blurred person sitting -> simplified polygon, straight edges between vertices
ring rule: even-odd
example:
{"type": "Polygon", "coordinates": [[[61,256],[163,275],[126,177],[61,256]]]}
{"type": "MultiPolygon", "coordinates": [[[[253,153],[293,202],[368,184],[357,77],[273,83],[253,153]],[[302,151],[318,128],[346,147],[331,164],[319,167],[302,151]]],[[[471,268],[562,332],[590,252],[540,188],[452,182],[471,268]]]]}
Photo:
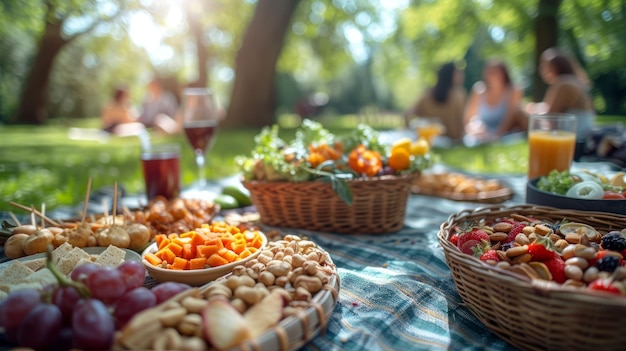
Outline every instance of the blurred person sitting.
{"type": "Polygon", "coordinates": [[[450,62],[443,65],[437,72],[437,82],[434,87],[429,88],[422,94],[418,100],[404,115],[405,123],[405,127],[410,127],[410,118],[414,116],[425,117],[436,117],[443,125],[445,130],[444,135],[456,142],[461,141],[463,137],[463,110],[465,103],[466,93],[462,86],[464,78],[464,74],[462,70],[458,69],[454,63],[450,62]]]}
{"type": "Polygon", "coordinates": [[[544,51],[541,56],[539,67],[540,74],[544,82],[549,85],[543,101],[535,104],[531,103],[527,105],[526,110],[530,113],[538,114],[555,113],[568,113],[577,116],[577,138],[579,142],[591,132],[595,122],[595,114],[590,93],[590,83],[587,75],[574,58],[556,48],[551,48],[544,51]]]}
{"type": "Polygon", "coordinates": [[[112,100],[102,109],[101,116],[103,126],[103,130],[111,134],[122,136],[138,135],[146,129],[143,124],[137,121],[137,116],[130,104],[129,94],[128,89],[124,86],[120,86],[115,89],[113,95],[112,100]]]}
{"type": "Polygon", "coordinates": [[[516,132],[526,132],[528,124],[527,117],[520,107],[524,91],[513,85],[507,66],[500,60],[493,59],[486,62],[483,71],[483,80],[474,84],[466,107],[464,116],[466,136],[466,144],[478,143],[500,138],[508,134],[516,132]]]}
{"type": "Polygon", "coordinates": [[[175,118],[178,108],[178,101],[173,93],[165,89],[162,80],[155,77],[149,82],[147,94],[142,105],[142,111],[138,121],[142,123],[146,128],[155,128],[160,131],[167,134],[173,134],[180,131],[180,127],[175,118]]]}

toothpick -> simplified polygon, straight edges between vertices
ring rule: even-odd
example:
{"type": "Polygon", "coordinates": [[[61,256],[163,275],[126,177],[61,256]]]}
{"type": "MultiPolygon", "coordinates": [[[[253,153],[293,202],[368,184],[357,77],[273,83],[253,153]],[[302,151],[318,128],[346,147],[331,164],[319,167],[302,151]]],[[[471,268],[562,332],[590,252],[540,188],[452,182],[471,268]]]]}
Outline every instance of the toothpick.
{"type": "Polygon", "coordinates": [[[102,199],[102,203],[104,211],[105,224],[110,224],[108,223],[109,219],[108,206],[106,199],[102,199]]]}
{"type": "Polygon", "coordinates": [[[36,228],[37,228],[35,216],[34,212],[35,210],[33,205],[31,205],[31,224],[36,228]]]}
{"type": "Polygon", "coordinates": [[[117,200],[117,182],[115,182],[114,185],[114,193],[112,213],[113,217],[113,226],[116,222],[116,218],[117,200]]]}
{"type": "Polygon", "coordinates": [[[44,215],[45,217],[45,210],[46,208],[45,203],[42,203],[41,211],[42,215],[41,220],[41,226],[43,230],[45,227],[45,222],[43,218],[44,215]]]}
{"type": "Polygon", "coordinates": [[[30,208],[28,207],[15,202],[10,201],[9,204],[15,207],[31,212],[31,214],[35,213],[34,214],[41,217],[42,218],[50,224],[57,227],[61,226],[57,222],[43,215],[37,210],[32,206],[30,208]]]}
{"type": "Polygon", "coordinates": [[[9,216],[12,218],[16,225],[17,226],[21,226],[21,223],[20,222],[15,215],[11,212],[9,212],[9,216]]]}
{"type": "Polygon", "coordinates": [[[92,179],[89,177],[87,186],[87,190],[85,196],[84,206],[83,208],[81,224],[85,222],[86,215],[88,203],[90,192],[92,179]]]}

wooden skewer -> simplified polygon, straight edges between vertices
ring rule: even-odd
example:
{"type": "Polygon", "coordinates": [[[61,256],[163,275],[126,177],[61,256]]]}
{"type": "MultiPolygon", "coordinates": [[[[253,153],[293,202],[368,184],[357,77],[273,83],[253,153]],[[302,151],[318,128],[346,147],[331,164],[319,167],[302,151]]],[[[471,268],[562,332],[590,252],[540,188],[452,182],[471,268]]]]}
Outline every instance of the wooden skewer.
{"type": "Polygon", "coordinates": [[[46,206],[45,208],[45,203],[42,203],[41,211],[42,215],[41,220],[41,226],[43,230],[45,227],[45,222],[43,218],[45,216],[45,212],[46,206]]]}
{"type": "Polygon", "coordinates": [[[31,206],[30,208],[26,206],[10,201],[9,204],[15,207],[17,207],[26,211],[28,211],[35,215],[39,216],[52,225],[55,226],[60,227],[59,223],[45,216],[33,207],[31,206]]]}
{"type": "Polygon", "coordinates": [[[31,224],[36,228],[37,228],[37,224],[36,222],[35,215],[34,210],[35,212],[34,206],[31,205],[31,224]]]}
{"type": "Polygon", "coordinates": [[[106,200],[107,199],[102,199],[102,202],[104,217],[105,222],[104,220],[105,225],[108,225],[109,223],[109,219],[108,204],[106,200]]]}
{"type": "Polygon", "coordinates": [[[114,225],[116,224],[116,220],[117,200],[117,182],[115,182],[114,185],[114,195],[113,202],[112,215],[113,217],[112,222],[113,220],[112,225],[114,225]]]}
{"type": "Polygon", "coordinates": [[[10,216],[17,226],[21,226],[21,223],[20,222],[15,215],[11,212],[9,212],[9,216],[10,216]]]}
{"type": "Polygon", "coordinates": [[[91,177],[89,177],[87,186],[87,190],[85,196],[84,206],[83,208],[81,224],[85,222],[86,217],[87,209],[90,193],[91,184],[92,180],[91,177]]]}

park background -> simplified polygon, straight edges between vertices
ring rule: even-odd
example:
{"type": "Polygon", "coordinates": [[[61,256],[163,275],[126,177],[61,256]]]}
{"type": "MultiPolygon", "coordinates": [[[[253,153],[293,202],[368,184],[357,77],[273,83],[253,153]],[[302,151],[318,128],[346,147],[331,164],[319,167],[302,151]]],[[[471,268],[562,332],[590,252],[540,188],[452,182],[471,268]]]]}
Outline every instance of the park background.
{"type": "MultiPolygon", "coordinates": [[[[482,63],[494,56],[505,60],[511,69],[514,82],[524,88],[526,101],[541,101],[546,88],[536,73],[538,54],[552,45],[565,48],[579,60],[593,81],[592,97],[601,121],[612,123],[626,115],[626,3],[621,0],[295,0],[1,0],[0,11],[0,210],[9,209],[8,200],[38,206],[44,201],[49,208],[76,203],[83,198],[87,179],[92,176],[95,189],[118,182],[131,193],[143,190],[139,161],[139,142],[133,138],[112,138],[102,142],[70,140],[67,130],[72,127],[100,127],[98,117],[116,85],[130,85],[133,104],[140,105],[147,83],[155,74],[166,78],[174,91],[188,84],[212,88],[226,116],[216,143],[208,158],[208,177],[217,178],[236,173],[233,156],[250,151],[259,128],[279,121],[288,133],[304,116],[319,119],[336,132],[345,131],[364,121],[380,129],[401,127],[401,114],[435,78],[435,70],[444,62],[453,60],[466,67],[465,89],[481,78],[482,63]]],[[[497,143],[470,149],[459,147],[437,151],[444,163],[466,171],[481,173],[524,173],[527,144],[523,141],[515,144],[497,143]]],[[[196,175],[190,150],[186,147],[183,156],[183,185],[191,183],[196,175]]],[[[156,140],[186,143],[182,136],[155,136],[156,140]]]]}

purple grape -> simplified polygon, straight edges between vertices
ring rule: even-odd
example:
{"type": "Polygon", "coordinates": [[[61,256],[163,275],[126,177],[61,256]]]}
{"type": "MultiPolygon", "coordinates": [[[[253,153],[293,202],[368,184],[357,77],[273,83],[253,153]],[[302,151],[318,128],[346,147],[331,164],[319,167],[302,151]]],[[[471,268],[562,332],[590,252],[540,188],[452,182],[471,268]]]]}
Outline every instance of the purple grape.
{"type": "Polygon", "coordinates": [[[7,340],[13,343],[17,343],[19,326],[32,309],[39,305],[41,301],[39,291],[32,289],[25,289],[10,293],[0,304],[0,326],[4,327],[7,340]]]}
{"type": "Polygon", "coordinates": [[[99,266],[92,263],[85,263],[87,264],[82,264],[73,269],[70,275],[70,278],[75,281],[79,281],[84,283],[89,275],[94,271],[98,270],[100,268],[99,266]]]}
{"type": "Polygon", "coordinates": [[[86,281],[87,286],[91,292],[93,297],[108,303],[116,300],[124,294],[126,290],[126,287],[123,280],[122,273],[117,269],[110,267],[98,267],[100,268],[90,273],[86,281]]]}
{"type": "Polygon", "coordinates": [[[146,274],[146,270],[142,263],[138,261],[133,260],[129,260],[124,262],[116,268],[122,273],[124,282],[126,286],[126,291],[130,291],[136,288],[141,287],[144,285],[146,274]]]}
{"type": "Polygon", "coordinates": [[[186,284],[174,282],[166,282],[153,287],[152,291],[155,295],[157,299],[157,305],[180,293],[190,288],[190,286],[186,284]]]}
{"type": "Polygon", "coordinates": [[[74,307],[79,301],[81,297],[78,291],[74,287],[68,286],[63,287],[59,287],[53,292],[52,297],[52,303],[58,306],[61,312],[63,317],[64,323],[69,325],[74,307]]]}
{"type": "Polygon", "coordinates": [[[114,307],[114,314],[118,328],[120,329],[136,314],[148,308],[155,306],[157,302],[157,299],[154,293],[150,290],[144,287],[138,287],[128,292],[118,299],[114,307]]]}
{"type": "Polygon", "coordinates": [[[20,346],[30,348],[37,350],[43,350],[56,343],[63,324],[63,318],[60,309],[55,304],[39,304],[31,310],[21,323],[18,332],[18,342],[20,346]]]}
{"type": "Polygon", "coordinates": [[[107,308],[103,302],[96,299],[91,298],[80,301],[74,309],[72,317],[72,328],[74,339],[74,347],[83,350],[110,350],[113,343],[115,328],[114,321],[107,308]]]}

